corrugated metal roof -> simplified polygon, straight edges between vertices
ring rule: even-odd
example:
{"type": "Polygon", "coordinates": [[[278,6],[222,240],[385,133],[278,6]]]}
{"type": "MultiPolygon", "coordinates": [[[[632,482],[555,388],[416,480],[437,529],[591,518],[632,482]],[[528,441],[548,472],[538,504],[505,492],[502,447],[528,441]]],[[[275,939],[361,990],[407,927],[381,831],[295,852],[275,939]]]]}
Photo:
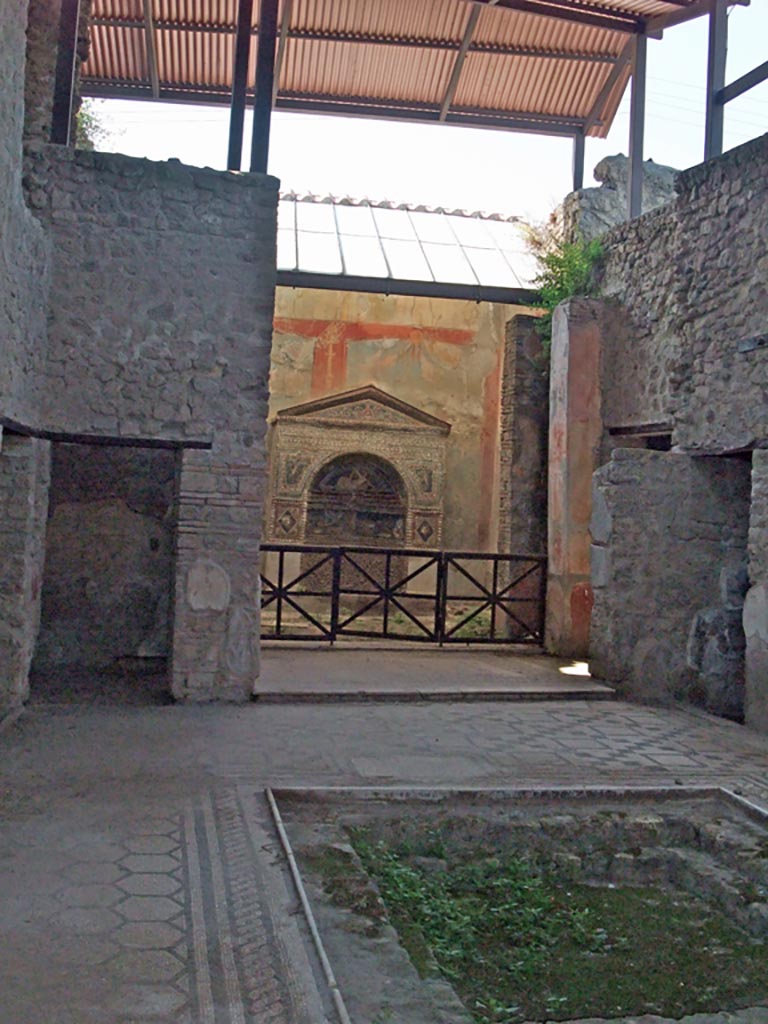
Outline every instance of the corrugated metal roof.
{"type": "MultiPolygon", "coordinates": [[[[280,109],[364,115],[573,134],[585,128],[590,135],[606,137],[630,74],[628,65],[616,76],[608,96],[601,95],[635,31],[705,12],[698,0],[495,0],[475,4],[460,0],[292,0],[275,105],[280,109]],[[474,6],[479,12],[455,89],[451,91],[451,80],[474,6]]],[[[148,38],[154,34],[159,90],[154,99],[228,103],[232,81],[237,0],[150,0],[152,28],[145,23],[143,0],[92,0],[91,54],[82,69],[84,94],[153,98],[148,38]]],[[[252,41],[248,82],[254,81],[255,45],[252,41]]],[[[258,1],[254,3],[254,37],[257,32],[258,1]]],[[[280,0],[281,15],[289,0],[280,0]]]]}

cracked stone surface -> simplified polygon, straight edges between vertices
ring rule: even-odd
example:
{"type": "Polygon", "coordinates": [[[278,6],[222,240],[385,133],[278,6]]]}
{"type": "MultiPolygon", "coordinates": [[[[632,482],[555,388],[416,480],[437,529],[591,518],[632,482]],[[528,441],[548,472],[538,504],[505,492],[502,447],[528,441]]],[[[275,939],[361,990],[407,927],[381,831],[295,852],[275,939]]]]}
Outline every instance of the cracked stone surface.
{"type": "MultiPolygon", "coordinates": [[[[757,802],[768,803],[768,741],[740,726],[673,709],[655,709],[602,700],[501,703],[290,705],[119,708],[37,705],[0,734],[0,986],[3,1024],[318,1024],[336,1019],[316,971],[264,797],[265,786],[489,786],[715,784],[733,787],[757,802]]],[[[319,664],[331,672],[333,663],[325,654],[319,664]]]]}

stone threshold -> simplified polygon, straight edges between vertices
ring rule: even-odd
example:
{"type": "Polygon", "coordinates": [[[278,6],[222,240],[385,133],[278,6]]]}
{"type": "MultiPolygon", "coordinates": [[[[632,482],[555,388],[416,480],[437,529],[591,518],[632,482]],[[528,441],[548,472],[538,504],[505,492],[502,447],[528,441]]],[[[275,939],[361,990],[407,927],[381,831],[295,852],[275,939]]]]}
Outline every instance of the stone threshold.
{"type": "Polygon", "coordinates": [[[602,686],[575,690],[531,690],[491,689],[467,691],[445,690],[340,690],[320,692],[316,691],[266,691],[252,694],[250,701],[267,704],[324,704],[347,703],[464,703],[497,702],[602,701],[615,699],[615,690],[602,686]]]}

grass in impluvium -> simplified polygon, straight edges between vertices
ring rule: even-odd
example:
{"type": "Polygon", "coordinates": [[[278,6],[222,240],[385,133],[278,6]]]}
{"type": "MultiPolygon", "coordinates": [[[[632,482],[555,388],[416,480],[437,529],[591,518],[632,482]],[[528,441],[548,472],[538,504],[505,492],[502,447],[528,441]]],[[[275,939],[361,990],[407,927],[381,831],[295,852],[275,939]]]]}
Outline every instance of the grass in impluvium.
{"type": "Polygon", "coordinates": [[[519,1021],[650,1014],[674,1017],[764,1003],[768,993],[767,944],[754,941],[698,899],[659,888],[611,887],[559,882],[554,875],[542,874],[520,856],[487,857],[487,852],[446,861],[438,840],[421,851],[397,849],[371,840],[363,828],[352,832],[352,842],[369,875],[375,879],[389,916],[419,973],[424,977],[437,970],[450,981],[478,1024],[515,1024],[519,1021]]]}

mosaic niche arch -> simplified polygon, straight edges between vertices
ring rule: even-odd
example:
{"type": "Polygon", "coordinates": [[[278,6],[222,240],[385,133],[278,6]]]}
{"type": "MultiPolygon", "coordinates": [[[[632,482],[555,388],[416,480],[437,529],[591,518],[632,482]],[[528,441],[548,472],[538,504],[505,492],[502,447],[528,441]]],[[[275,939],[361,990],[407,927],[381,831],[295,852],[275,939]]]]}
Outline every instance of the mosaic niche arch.
{"type": "Polygon", "coordinates": [[[281,410],[272,422],[270,444],[270,480],[267,531],[272,542],[438,548],[442,541],[446,446],[450,425],[371,385],[281,410]]]}
{"type": "Polygon", "coordinates": [[[394,546],[405,543],[407,511],[407,494],[404,482],[394,466],[383,458],[366,453],[359,452],[334,457],[316,473],[308,489],[305,537],[307,541],[349,543],[394,546]]]}

